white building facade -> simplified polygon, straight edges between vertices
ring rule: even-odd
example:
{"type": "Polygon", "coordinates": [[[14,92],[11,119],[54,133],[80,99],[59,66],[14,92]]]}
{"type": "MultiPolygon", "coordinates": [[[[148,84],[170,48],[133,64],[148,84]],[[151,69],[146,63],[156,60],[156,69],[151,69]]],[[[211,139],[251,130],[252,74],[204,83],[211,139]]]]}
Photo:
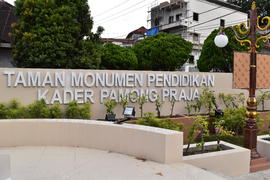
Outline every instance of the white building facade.
{"type": "Polygon", "coordinates": [[[182,70],[187,71],[196,71],[197,63],[201,53],[202,45],[207,37],[215,29],[217,29],[221,26],[229,26],[242,23],[243,22],[247,22],[247,14],[240,11],[240,7],[230,4],[223,0],[170,0],[170,2],[165,2],[161,3],[157,6],[151,8],[151,19],[149,20],[151,23],[151,28],[157,28],[161,31],[169,33],[173,33],[181,35],[185,39],[189,41],[193,44],[193,49],[191,54],[190,59],[185,65],[182,70]]]}

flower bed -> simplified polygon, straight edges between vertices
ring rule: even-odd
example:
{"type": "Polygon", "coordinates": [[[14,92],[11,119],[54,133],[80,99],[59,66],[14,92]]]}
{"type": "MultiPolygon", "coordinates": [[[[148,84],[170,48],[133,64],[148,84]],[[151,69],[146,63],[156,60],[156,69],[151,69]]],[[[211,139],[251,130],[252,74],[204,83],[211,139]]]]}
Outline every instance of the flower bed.
{"type": "MultiPolygon", "coordinates": [[[[186,156],[183,157],[183,162],[186,163],[208,170],[223,174],[229,176],[236,176],[243,175],[249,173],[250,169],[250,150],[228,143],[221,141],[221,143],[220,143],[224,150],[220,151],[210,152],[202,154],[198,154],[186,156]]],[[[217,142],[207,142],[205,145],[206,149],[215,147],[216,143],[217,142]]],[[[191,150],[196,148],[196,144],[193,144],[190,146],[191,150]]],[[[187,148],[187,145],[185,145],[184,148],[187,148]]]]}

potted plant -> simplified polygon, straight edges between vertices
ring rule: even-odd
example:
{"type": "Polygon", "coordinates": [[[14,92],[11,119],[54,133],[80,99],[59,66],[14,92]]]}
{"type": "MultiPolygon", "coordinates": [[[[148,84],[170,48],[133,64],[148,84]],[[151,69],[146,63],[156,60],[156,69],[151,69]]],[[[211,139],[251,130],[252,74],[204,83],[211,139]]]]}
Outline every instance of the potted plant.
{"type": "Polygon", "coordinates": [[[116,115],[113,111],[113,110],[116,106],[117,105],[116,101],[109,99],[107,99],[104,103],[104,104],[106,108],[106,113],[105,120],[110,121],[115,121],[116,117],[116,115]]]}

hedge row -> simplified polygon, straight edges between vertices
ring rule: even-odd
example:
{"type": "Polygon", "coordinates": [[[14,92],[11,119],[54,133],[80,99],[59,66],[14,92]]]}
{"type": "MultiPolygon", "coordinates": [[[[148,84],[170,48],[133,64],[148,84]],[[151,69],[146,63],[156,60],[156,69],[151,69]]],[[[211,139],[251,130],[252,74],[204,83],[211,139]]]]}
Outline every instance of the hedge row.
{"type": "Polygon", "coordinates": [[[91,112],[90,105],[89,103],[82,105],[78,105],[76,101],[70,102],[65,108],[61,108],[60,104],[47,105],[44,100],[39,100],[27,106],[22,106],[18,101],[14,100],[7,104],[1,103],[0,104],[0,119],[21,119],[30,118],[28,119],[37,118],[46,118],[55,119],[59,118],[59,119],[63,118],[74,119],[91,119],[91,112]]]}

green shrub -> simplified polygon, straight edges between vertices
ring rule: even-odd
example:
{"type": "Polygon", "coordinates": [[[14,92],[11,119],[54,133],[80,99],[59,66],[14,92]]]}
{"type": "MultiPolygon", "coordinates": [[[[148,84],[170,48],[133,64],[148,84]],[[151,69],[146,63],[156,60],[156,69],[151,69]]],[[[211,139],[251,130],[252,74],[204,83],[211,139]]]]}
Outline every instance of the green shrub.
{"type": "Polygon", "coordinates": [[[73,101],[69,103],[67,109],[66,107],[66,111],[65,115],[66,113],[66,118],[71,119],[80,119],[80,116],[79,107],[76,101],[73,101]]]}
{"type": "Polygon", "coordinates": [[[9,114],[8,108],[2,103],[0,105],[0,119],[7,119],[9,114]]]}
{"type": "Polygon", "coordinates": [[[87,103],[83,105],[80,107],[80,118],[83,119],[91,119],[91,113],[90,109],[91,107],[90,103],[87,103]]]}
{"type": "Polygon", "coordinates": [[[204,102],[200,105],[206,108],[204,109],[208,109],[207,110],[209,116],[212,110],[213,112],[213,110],[218,108],[217,105],[215,96],[214,91],[209,90],[209,88],[204,88],[202,92],[199,97],[200,102],[204,102]]]}
{"type": "Polygon", "coordinates": [[[239,108],[226,108],[224,111],[224,116],[216,120],[224,120],[224,126],[227,130],[235,132],[237,135],[242,134],[245,121],[246,117],[246,107],[243,106],[239,108]]]}
{"type": "Polygon", "coordinates": [[[69,103],[67,108],[66,109],[66,118],[71,119],[91,119],[90,103],[88,103],[82,106],[79,106],[76,101],[73,101],[69,103]]]}
{"type": "Polygon", "coordinates": [[[172,120],[168,118],[166,119],[159,119],[154,117],[152,113],[147,113],[143,114],[145,115],[144,117],[137,120],[136,123],[137,124],[148,126],[156,127],[161,128],[173,130],[180,131],[184,130],[183,129],[183,124],[179,122],[175,122],[172,120]]]}
{"type": "Polygon", "coordinates": [[[29,105],[27,109],[28,109],[28,112],[29,118],[49,118],[50,116],[50,110],[48,106],[45,101],[45,100],[42,99],[42,100],[35,101],[35,102],[29,105]]]}
{"type": "MultiPolygon", "coordinates": [[[[236,145],[243,147],[244,146],[243,141],[244,143],[244,137],[242,136],[220,136],[220,138],[219,136],[220,140],[236,145]]],[[[205,143],[206,142],[216,141],[216,136],[214,135],[210,135],[212,136],[205,136],[204,141],[205,139],[205,143]]],[[[196,142],[198,142],[201,140],[196,140],[196,142]]]]}
{"type": "Polygon", "coordinates": [[[106,107],[106,113],[109,114],[114,114],[113,110],[116,106],[117,105],[116,101],[109,99],[108,99],[104,102],[104,106],[106,107]]]}
{"type": "MultiPolygon", "coordinates": [[[[21,106],[19,102],[15,100],[13,100],[8,104],[6,105],[2,103],[0,103],[0,119],[13,119],[34,118],[50,118],[54,119],[65,118],[64,114],[61,110],[61,108],[60,104],[55,104],[50,107],[51,106],[48,106],[44,100],[39,100],[25,107],[26,106],[21,106]]],[[[76,119],[91,119],[90,103],[85,104],[81,106],[78,105],[76,101],[72,101],[68,106],[66,110],[66,116],[67,118],[76,119]]]]}
{"type": "Polygon", "coordinates": [[[50,113],[50,118],[58,119],[63,118],[63,114],[61,110],[60,104],[59,103],[55,103],[57,104],[53,104],[49,109],[50,113]]]}
{"type": "Polygon", "coordinates": [[[201,150],[203,153],[204,151],[204,149],[205,139],[204,139],[206,135],[210,135],[209,134],[208,126],[209,127],[208,117],[205,117],[197,115],[193,124],[192,125],[187,137],[188,139],[188,145],[186,149],[186,154],[189,151],[190,145],[195,137],[200,137],[200,141],[197,141],[196,146],[202,149],[201,150]]]}
{"type": "Polygon", "coordinates": [[[12,101],[8,104],[7,108],[8,112],[7,119],[19,119],[28,118],[29,116],[28,112],[26,107],[20,105],[20,103],[16,100],[10,100],[12,101]]]}

